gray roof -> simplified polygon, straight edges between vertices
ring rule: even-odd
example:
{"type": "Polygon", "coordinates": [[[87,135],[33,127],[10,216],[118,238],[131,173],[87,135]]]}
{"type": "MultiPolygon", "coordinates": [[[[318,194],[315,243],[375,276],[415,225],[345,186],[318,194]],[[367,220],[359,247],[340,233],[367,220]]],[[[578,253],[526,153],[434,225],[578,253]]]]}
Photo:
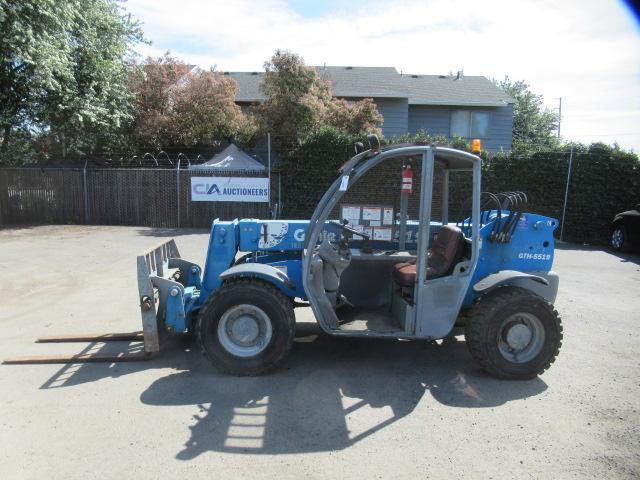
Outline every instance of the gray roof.
{"type": "MultiPolygon", "coordinates": [[[[493,106],[503,106],[507,103],[511,103],[515,101],[486,78],[481,76],[465,76],[458,78],[454,76],[422,75],[400,75],[394,67],[343,67],[327,66],[325,67],[315,67],[321,77],[330,81],[333,96],[344,98],[408,98],[408,104],[429,105],[493,106]]],[[[259,86],[265,72],[225,72],[225,74],[236,81],[239,88],[236,97],[237,102],[262,102],[266,99],[259,86]]]]}
{"type": "Polygon", "coordinates": [[[402,77],[409,90],[408,104],[421,105],[446,105],[469,106],[502,106],[516,101],[484,76],[463,76],[427,75],[415,75],[407,74],[402,77]]]}
{"type": "MultiPolygon", "coordinates": [[[[407,87],[394,67],[332,67],[315,67],[320,77],[331,81],[332,95],[336,97],[367,98],[373,97],[380,98],[407,98],[408,92],[407,87]]],[[[239,88],[236,97],[236,102],[257,102],[264,101],[265,97],[259,87],[265,72],[225,72],[225,74],[236,81],[239,88]]]]}
{"type": "Polygon", "coordinates": [[[266,98],[262,92],[260,86],[264,72],[224,72],[225,75],[235,80],[238,85],[238,91],[235,98],[236,102],[257,102],[264,101],[266,98]]]}
{"type": "Polygon", "coordinates": [[[394,67],[328,67],[316,67],[319,76],[331,82],[332,95],[336,97],[345,97],[368,98],[372,97],[383,98],[407,98],[407,87],[394,67]]]}

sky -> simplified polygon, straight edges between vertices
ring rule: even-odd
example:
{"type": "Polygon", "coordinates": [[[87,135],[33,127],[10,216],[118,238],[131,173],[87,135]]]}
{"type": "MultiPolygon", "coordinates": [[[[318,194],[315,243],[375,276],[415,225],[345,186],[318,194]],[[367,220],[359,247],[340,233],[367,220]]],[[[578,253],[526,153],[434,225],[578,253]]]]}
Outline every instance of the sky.
{"type": "Polygon", "coordinates": [[[566,140],[613,143],[640,153],[640,25],[624,2],[617,0],[502,0],[342,1],[332,0],[180,0],[128,0],[123,6],[141,22],[150,45],[140,45],[137,50],[141,55],[159,56],[166,52],[204,68],[213,66],[222,71],[262,71],[264,63],[278,47],[302,55],[307,65],[360,66],[392,66],[403,73],[420,74],[443,74],[464,70],[465,75],[482,75],[489,78],[525,80],[534,92],[543,95],[547,108],[556,109],[562,97],[561,134],[566,140]]]}

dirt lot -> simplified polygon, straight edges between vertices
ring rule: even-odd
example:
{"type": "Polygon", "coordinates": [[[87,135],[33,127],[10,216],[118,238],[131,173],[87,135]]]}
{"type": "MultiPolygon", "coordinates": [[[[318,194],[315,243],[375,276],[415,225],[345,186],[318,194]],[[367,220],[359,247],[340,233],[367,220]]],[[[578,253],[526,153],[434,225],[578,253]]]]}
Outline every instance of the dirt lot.
{"type": "MultiPolygon", "coordinates": [[[[640,396],[638,332],[640,317],[640,257],[620,256],[588,247],[564,246],[557,250],[555,270],[562,276],[557,306],[565,325],[565,342],[555,365],[539,379],[525,382],[498,381],[483,374],[474,364],[462,340],[446,345],[389,341],[339,341],[318,335],[309,311],[297,310],[301,324],[293,350],[284,367],[270,375],[256,378],[225,377],[215,373],[191,342],[176,339],[165,352],[146,363],[73,365],[0,366],[0,479],[177,478],[180,473],[196,478],[512,478],[637,478],[640,474],[640,396]]],[[[203,261],[207,240],[206,231],[179,232],[119,227],[38,227],[0,230],[0,292],[0,358],[18,354],[73,353],[83,350],[105,351],[105,345],[39,345],[32,342],[39,335],[135,330],[139,328],[134,255],[169,236],[176,236],[183,257],[203,261]]]]}

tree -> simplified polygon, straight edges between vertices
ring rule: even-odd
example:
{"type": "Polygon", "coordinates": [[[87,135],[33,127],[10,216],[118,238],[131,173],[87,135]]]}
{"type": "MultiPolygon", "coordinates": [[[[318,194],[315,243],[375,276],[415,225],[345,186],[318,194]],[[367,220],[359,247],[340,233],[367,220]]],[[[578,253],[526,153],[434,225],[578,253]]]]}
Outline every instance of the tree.
{"type": "Polygon", "coordinates": [[[128,66],[134,44],[143,40],[141,30],[121,8],[116,0],[63,0],[59,1],[23,0],[0,0],[0,27],[3,33],[0,39],[0,125],[2,132],[1,154],[6,154],[13,138],[20,139],[28,135],[33,143],[36,138],[65,157],[68,153],[86,153],[111,142],[122,132],[123,125],[131,119],[131,99],[127,88],[128,66]],[[43,142],[41,137],[47,137],[49,141],[43,142]]]}
{"type": "Polygon", "coordinates": [[[204,70],[193,67],[167,54],[157,59],[148,58],[140,70],[132,72],[131,86],[136,98],[136,118],[134,124],[134,134],[138,145],[143,148],[159,149],[169,145],[191,146],[201,144],[210,144],[214,138],[229,137],[246,141],[252,136],[256,128],[252,119],[246,117],[234,100],[238,85],[232,80],[214,69],[204,70]]]}
{"type": "Polygon", "coordinates": [[[273,141],[277,148],[286,149],[296,144],[299,138],[318,129],[322,122],[326,105],[332,99],[328,82],[320,79],[314,69],[305,65],[301,57],[293,53],[277,50],[270,60],[264,63],[265,74],[261,87],[266,97],[266,101],[256,107],[256,112],[262,129],[266,132],[270,132],[273,136],[273,141]]]}
{"type": "Polygon", "coordinates": [[[555,146],[559,142],[556,135],[558,118],[555,113],[543,107],[543,97],[530,91],[529,85],[522,81],[513,82],[506,76],[503,81],[496,82],[505,92],[516,100],[513,112],[513,149],[542,148],[555,146]]]}
{"type": "Polygon", "coordinates": [[[17,2],[6,0],[0,0],[0,44],[0,125],[2,137],[0,153],[7,153],[13,135],[18,133],[22,137],[29,134],[30,124],[37,120],[37,109],[40,92],[57,86],[54,74],[55,70],[68,72],[68,66],[65,61],[66,45],[59,33],[70,29],[75,9],[64,8],[63,3],[32,0],[17,2]]]}
{"type": "Polygon", "coordinates": [[[327,124],[336,128],[350,135],[358,135],[364,133],[376,133],[381,136],[381,131],[379,127],[383,121],[383,117],[378,111],[373,99],[366,99],[356,102],[349,102],[343,99],[333,99],[329,104],[326,113],[327,124]]]}
{"type": "Polygon", "coordinates": [[[263,131],[272,133],[275,147],[283,151],[291,148],[307,136],[319,131],[322,127],[334,127],[346,133],[355,134],[373,131],[379,132],[377,127],[383,120],[371,98],[355,102],[332,98],[329,82],[319,77],[315,68],[306,66],[300,56],[290,52],[278,50],[264,65],[266,72],[261,87],[266,97],[266,101],[256,107],[255,111],[263,131]]]}
{"type": "Polygon", "coordinates": [[[235,97],[238,88],[236,82],[213,68],[209,70],[198,70],[190,72],[173,91],[174,97],[172,112],[169,127],[175,136],[174,142],[183,145],[211,144],[212,140],[218,138],[231,138],[247,143],[256,131],[254,119],[246,116],[235,102],[235,97]]]}
{"type": "Polygon", "coordinates": [[[160,149],[166,142],[169,131],[168,126],[171,120],[173,93],[181,79],[185,78],[191,69],[186,63],[170,56],[168,52],[161,57],[155,58],[148,57],[140,69],[132,69],[130,79],[130,89],[134,93],[135,103],[135,119],[133,125],[133,141],[138,147],[145,148],[160,149]]]}

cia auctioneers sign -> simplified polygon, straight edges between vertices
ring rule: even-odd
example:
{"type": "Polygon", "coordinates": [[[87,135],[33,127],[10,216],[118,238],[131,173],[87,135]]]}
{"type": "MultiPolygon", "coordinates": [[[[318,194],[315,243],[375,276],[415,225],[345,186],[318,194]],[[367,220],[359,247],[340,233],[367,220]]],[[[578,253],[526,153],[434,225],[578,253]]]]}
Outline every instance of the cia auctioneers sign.
{"type": "Polygon", "coordinates": [[[269,179],[261,177],[191,177],[191,201],[213,201],[236,202],[268,202],[269,198],[269,179]]]}

